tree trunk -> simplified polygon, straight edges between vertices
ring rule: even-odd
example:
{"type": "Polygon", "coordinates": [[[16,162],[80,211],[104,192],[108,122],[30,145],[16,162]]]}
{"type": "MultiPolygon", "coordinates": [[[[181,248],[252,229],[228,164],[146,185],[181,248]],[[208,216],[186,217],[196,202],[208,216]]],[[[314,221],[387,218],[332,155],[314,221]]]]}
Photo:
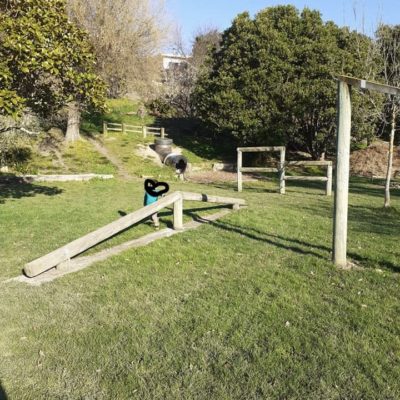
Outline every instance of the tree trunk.
{"type": "Polygon", "coordinates": [[[384,207],[390,207],[390,185],[392,173],[393,155],[394,146],[395,128],[395,122],[396,116],[395,105],[393,104],[391,127],[391,129],[389,147],[388,159],[386,179],[385,188],[385,198],[384,207]]]}
{"type": "Polygon", "coordinates": [[[80,114],[79,103],[75,102],[72,102],[68,104],[68,118],[67,129],[65,139],[68,142],[74,142],[80,139],[80,133],[79,129],[80,125],[80,114]]]}

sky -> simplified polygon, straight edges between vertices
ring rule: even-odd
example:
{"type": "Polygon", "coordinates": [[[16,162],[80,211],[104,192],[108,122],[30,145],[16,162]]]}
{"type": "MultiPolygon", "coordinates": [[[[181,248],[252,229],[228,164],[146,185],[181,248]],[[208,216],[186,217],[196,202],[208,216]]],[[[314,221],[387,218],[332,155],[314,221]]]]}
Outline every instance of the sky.
{"type": "Polygon", "coordinates": [[[371,35],[380,21],[389,24],[400,24],[400,0],[294,0],[290,1],[266,0],[166,0],[167,9],[180,28],[181,33],[186,46],[190,45],[195,32],[202,27],[215,27],[222,31],[230,26],[231,22],[238,13],[247,11],[253,16],[260,10],[270,6],[291,4],[301,10],[305,7],[319,10],[324,21],[332,20],[339,26],[345,25],[371,35]]]}

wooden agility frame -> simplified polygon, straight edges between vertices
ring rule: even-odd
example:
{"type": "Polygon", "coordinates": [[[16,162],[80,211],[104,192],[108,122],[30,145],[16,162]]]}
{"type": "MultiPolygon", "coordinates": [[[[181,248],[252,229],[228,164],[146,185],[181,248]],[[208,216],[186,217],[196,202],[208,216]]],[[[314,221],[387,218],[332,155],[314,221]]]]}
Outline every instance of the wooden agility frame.
{"type": "Polygon", "coordinates": [[[337,137],[335,190],[333,240],[333,249],[332,256],[334,264],[343,268],[347,268],[347,244],[348,222],[348,202],[349,186],[350,164],[351,115],[351,103],[350,86],[363,90],[369,90],[389,95],[400,96],[400,88],[395,87],[346,76],[337,75],[338,83],[338,120],[337,124],[338,128],[337,137]]]}
{"type": "Polygon", "coordinates": [[[286,150],[285,146],[268,146],[266,147],[241,147],[237,148],[237,188],[238,192],[242,192],[243,189],[242,184],[242,172],[279,172],[279,179],[280,183],[279,188],[280,194],[285,194],[285,156],[286,150]],[[243,167],[242,154],[246,152],[279,152],[280,156],[279,167],[243,167]]]}
{"type": "Polygon", "coordinates": [[[286,151],[286,146],[272,146],[270,147],[241,147],[237,148],[237,188],[238,192],[242,192],[243,188],[242,181],[243,183],[242,172],[275,172],[279,173],[279,188],[280,194],[285,194],[286,190],[286,186],[285,182],[290,180],[295,181],[317,181],[326,182],[326,187],[325,192],[328,197],[332,194],[332,161],[291,161],[287,162],[285,161],[286,151]],[[242,154],[246,152],[280,152],[279,167],[243,167],[243,159],[242,154]],[[326,176],[286,176],[286,166],[303,166],[307,167],[316,166],[323,166],[327,167],[327,171],[326,176]]]}

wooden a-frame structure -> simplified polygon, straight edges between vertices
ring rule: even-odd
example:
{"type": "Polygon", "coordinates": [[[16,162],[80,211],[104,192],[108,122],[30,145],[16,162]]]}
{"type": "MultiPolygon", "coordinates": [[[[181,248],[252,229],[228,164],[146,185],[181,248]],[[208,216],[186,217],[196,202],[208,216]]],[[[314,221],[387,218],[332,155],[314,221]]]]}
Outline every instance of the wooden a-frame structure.
{"type": "Polygon", "coordinates": [[[368,81],[352,77],[337,75],[338,83],[338,126],[337,139],[336,162],[335,185],[334,210],[333,243],[333,250],[332,255],[334,264],[345,269],[347,266],[347,234],[348,212],[349,176],[350,170],[350,148],[351,126],[351,105],[350,86],[364,90],[369,90],[377,92],[396,96],[400,96],[400,88],[368,81]]]}

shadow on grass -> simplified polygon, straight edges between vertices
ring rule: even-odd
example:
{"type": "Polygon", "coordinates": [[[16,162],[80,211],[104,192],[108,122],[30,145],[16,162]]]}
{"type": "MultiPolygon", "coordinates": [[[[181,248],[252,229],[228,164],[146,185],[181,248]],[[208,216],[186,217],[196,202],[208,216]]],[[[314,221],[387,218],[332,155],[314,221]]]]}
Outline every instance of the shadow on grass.
{"type": "Polygon", "coordinates": [[[2,386],[0,382],[0,400],[7,400],[8,398],[5,391],[2,386]]]}
{"type": "MultiPolygon", "coordinates": [[[[215,221],[210,221],[209,224],[221,229],[239,234],[253,240],[259,241],[289,251],[302,255],[310,255],[327,261],[331,259],[332,253],[332,249],[329,247],[308,242],[303,241],[293,238],[267,233],[253,228],[245,227],[241,227],[227,222],[215,221]]],[[[374,260],[349,251],[348,255],[349,259],[353,260],[365,267],[377,264],[381,267],[389,269],[396,273],[400,273],[400,264],[396,265],[389,261],[385,260],[374,260]]],[[[193,220],[202,221],[202,218],[192,213],[193,220]]]]}
{"type": "Polygon", "coordinates": [[[54,196],[60,194],[64,191],[57,187],[52,187],[42,186],[27,182],[20,178],[13,176],[8,176],[7,179],[0,179],[0,204],[4,204],[7,199],[19,199],[25,197],[32,197],[38,195],[54,196]]]}

